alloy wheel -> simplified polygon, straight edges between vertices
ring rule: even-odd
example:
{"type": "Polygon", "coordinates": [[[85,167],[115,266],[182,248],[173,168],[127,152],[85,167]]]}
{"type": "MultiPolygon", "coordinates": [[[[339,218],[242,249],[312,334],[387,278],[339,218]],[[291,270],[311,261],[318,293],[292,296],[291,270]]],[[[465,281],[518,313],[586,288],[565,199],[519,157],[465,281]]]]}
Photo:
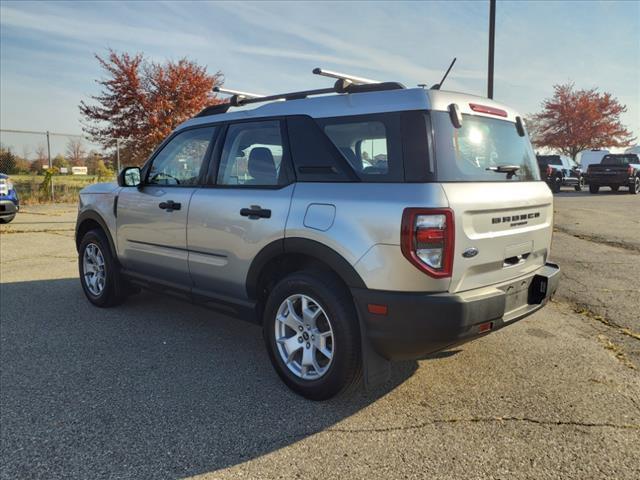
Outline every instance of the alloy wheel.
{"type": "Polygon", "coordinates": [[[300,294],[294,294],[285,299],[281,304],[276,314],[274,332],[277,349],[281,359],[290,371],[299,378],[306,380],[315,380],[321,378],[329,369],[332,363],[335,351],[334,335],[330,320],[324,309],[320,306],[319,302],[306,295],[300,294]]]}
{"type": "Polygon", "coordinates": [[[104,290],[106,282],[106,274],[104,257],[98,245],[89,242],[84,251],[83,258],[83,264],[84,284],[92,295],[99,296],[104,290]]]}

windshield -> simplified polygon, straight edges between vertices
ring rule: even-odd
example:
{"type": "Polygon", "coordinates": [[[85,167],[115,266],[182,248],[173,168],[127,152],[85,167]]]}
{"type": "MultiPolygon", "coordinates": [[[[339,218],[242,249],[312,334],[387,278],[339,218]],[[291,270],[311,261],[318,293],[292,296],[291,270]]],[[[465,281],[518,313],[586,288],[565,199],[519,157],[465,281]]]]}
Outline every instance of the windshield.
{"type": "Polygon", "coordinates": [[[432,118],[435,134],[435,144],[438,181],[494,182],[499,181],[540,181],[539,168],[528,137],[519,136],[514,122],[472,115],[463,115],[462,128],[456,129],[452,124],[448,112],[432,112],[432,118]],[[519,167],[514,172],[504,167],[519,167]]]}

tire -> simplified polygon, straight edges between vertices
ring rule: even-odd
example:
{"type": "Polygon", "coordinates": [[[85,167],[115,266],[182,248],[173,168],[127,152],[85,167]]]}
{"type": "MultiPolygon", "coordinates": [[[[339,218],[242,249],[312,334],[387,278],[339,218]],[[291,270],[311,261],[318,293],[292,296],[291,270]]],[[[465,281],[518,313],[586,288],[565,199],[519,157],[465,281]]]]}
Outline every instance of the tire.
{"type": "Polygon", "coordinates": [[[611,187],[610,185],[610,189],[614,192],[618,192],[619,189],[619,185],[612,185],[611,187]]]}
{"type": "Polygon", "coordinates": [[[338,277],[330,273],[306,271],[289,274],[277,284],[270,293],[264,310],[263,325],[264,340],[272,363],[278,375],[291,390],[305,398],[317,401],[329,399],[357,383],[362,375],[362,364],[359,327],[355,306],[347,288],[338,277]],[[316,321],[300,314],[304,297],[309,311],[317,315],[316,321]],[[305,359],[308,366],[311,358],[316,366],[304,367],[305,359]],[[295,311],[291,318],[290,307],[295,311]],[[331,353],[330,357],[320,351],[331,353]]]}
{"type": "Polygon", "coordinates": [[[589,192],[592,194],[597,194],[599,191],[600,186],[598,185],[589,185],[589,192]]]}
{"type": "Polygon", "coordinates": [[[574,186],[575,191],[580,192],[582,191],[585,185],[584,181],[584,177],[581,176],[577,185],[574,186]]]}
{"type": "Polygon", "coordinates": [[[634,183],[629,186],[629,193],[633,194],[637,194],[640,193],[640,177],[635,177],[634,182],[634,183]]]}
{"type": "Polygon", "coordinates": [[[16,215],[14,214],[15,215],[4,217],[5,218],[0,218],[0,223],[3,224],[7,224],[14,220],[14,219],[16,215]]]}
{"type": "Polygon", "coordinates": [[[95,229],[86,233],[82,239],[79,249],[79,267],[80,281],[84,292],[87,298],[93,305],[103,308],[115,306],[121,303],[125,298],[124,292],[126,283],[119,273],[119,267],[111,252],[107,238],[102,230],[95,229]],[[93,285],[92,279],[96,279],[93,285]]]}
{"type": "Polygon", "coordinates": [[[550,186],[552,193],[559,193],[561,189],[562,183],[562,178],[559,176],[555,176],[552,181],[552,183],[550,186]]]}

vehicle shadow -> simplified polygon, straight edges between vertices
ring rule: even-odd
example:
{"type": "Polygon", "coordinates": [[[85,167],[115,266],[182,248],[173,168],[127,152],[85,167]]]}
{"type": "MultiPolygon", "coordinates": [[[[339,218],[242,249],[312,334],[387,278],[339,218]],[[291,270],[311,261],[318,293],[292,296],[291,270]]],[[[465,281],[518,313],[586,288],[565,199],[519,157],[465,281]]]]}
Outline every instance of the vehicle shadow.
{"type": "Polygon", "coordinates": [[[90,306],[84,297],[77,278],[0,284],[1,313],[0,390],[3,475],[7,478],[37,478],[46,473],[46,478],[178,478],[221,469],[268,453],[321,431],[371,404],[411,376],[417,368],[416,361],[393,364],[391,382],[373,391],[359,390],[326,402],[311,402],[294,395],[281,383],[271,366],[262,343],[261,331],[257,326],[228,318],[208,310],[151,293],[138,294],[116,309],[101,309],[90,306]]]}

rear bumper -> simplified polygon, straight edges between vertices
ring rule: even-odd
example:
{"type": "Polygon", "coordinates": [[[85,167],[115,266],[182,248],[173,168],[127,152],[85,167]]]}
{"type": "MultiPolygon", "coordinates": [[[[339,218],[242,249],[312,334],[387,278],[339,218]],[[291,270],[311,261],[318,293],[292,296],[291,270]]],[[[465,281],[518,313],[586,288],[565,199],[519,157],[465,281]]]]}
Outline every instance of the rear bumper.
{"type": "Polygon", "coordinates": [[[600,186],[604,186],[617,185],[619,186],[632,185],[635,180],[634,177],[630,177],[626,175],[599,176],[589,176],[585,177],[587,185],[600,186]]]}
{"type": "Polygon", "coordinates": [[[13,216],[18,212],[19,206],[11,200],[0,200],[0,217],[8,217],[13,216]]]}
{"type": "Polygon", "coordinates": [[[508,283],[457,294],[440,293],[436,294],[408,293],[362,289],[351,289],[365,330],[365,334],[374,349],[381,355],[390,360],[414,359],[479,337],[502,328],[530,315],[544,306],[558,288],[560,270],[557,264],[548,263],[535,273],[508,283]],[[369,313],[368,304],[387,305],[387,315],[369,313]],[[489,330],[484,332],[488,321],[491,325],[489,330]]]}

